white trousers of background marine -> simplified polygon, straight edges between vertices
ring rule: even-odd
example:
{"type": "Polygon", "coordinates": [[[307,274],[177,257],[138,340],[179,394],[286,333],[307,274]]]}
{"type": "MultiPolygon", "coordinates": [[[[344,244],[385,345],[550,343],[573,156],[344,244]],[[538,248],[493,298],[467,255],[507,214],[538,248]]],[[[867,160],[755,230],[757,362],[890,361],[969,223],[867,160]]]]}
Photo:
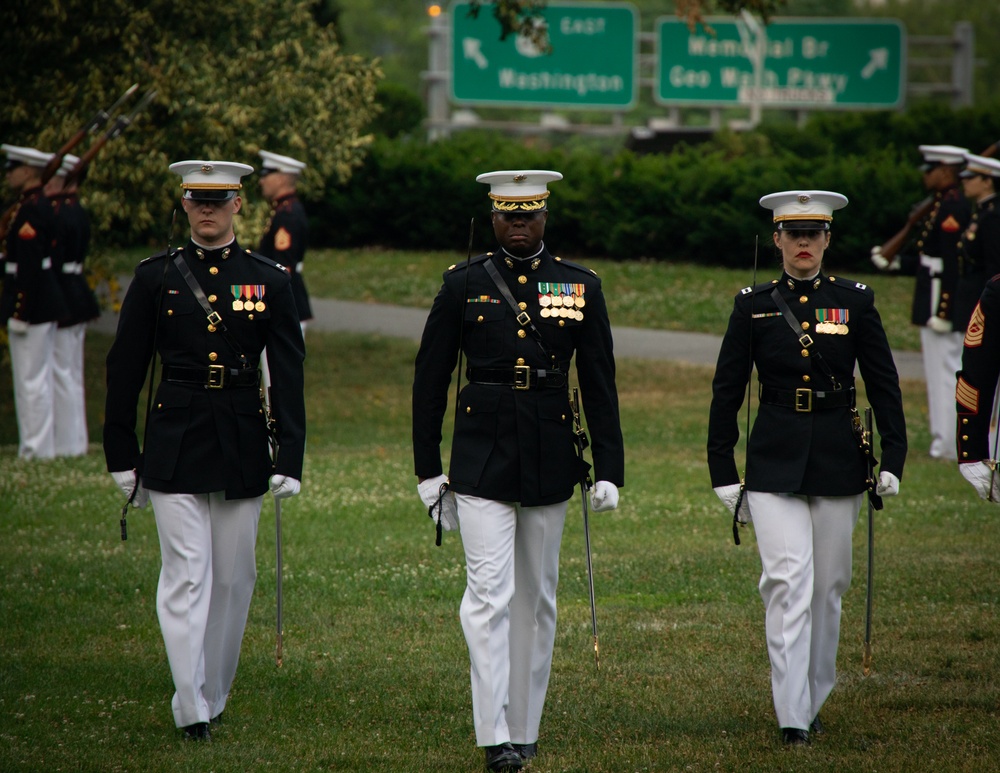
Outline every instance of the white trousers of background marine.
{"type": "Polygon", "coordinates": [[[961,360],[963,349],[964,331],[940,333],[924,326],[920,329],[922,353],[928,401],[928,418],[931,437],[930,457],[957,460],[956,436],[957,418],[955,395],[957,380],[956,372],[961,369],[961,360]]]}
{"type": "Polygon", "coordinates": [[[15,330],[8,327],[8,337],[11,361],[14,397],[19,437],[18,456],[23,459],[49,459],[55,456],[54,436],[53,385],[52,358],[57,325],[54,321],[40,324],[28,324],[24,330],[15,330]]]}
{"type": "Polygon", "coordinates": [[[499,502],[466,495],[455,496],[467,567],[467,586],[460,608],[460,618],[470,654],[473,713],[478,746],[493,746],[509,741],[521,744],[536,743],[551,667],[556,625],[556,593],[558,578],[560,545],[568,501],[542,507],[523,507],[516,503],[499,502]]]}
{"type": "Polygon", "coordinates": [[[843,497],[816,497],[748,491],[747,496],[762,565],[759,589],[765,608],[766,639],[771,668],[773,699],[779,727],[807,730],[832,691],[836,678],[836,664],[841,614],[841,598],[850,586],[852,573],[852,534],[863,498],[862,494],[843,497]]]}
{"type": "Polygon", "coordinates": [[[86,454],[89,440],[87,427],[84,382],[84,345],[86,322],[56,329],[52,363],[53,381],[54,429],[55,456],[78,456],[86,454]]]}
{"type": "Polygon", "coordinates": [[[171,706],[177,728],[211,720],[223,712],[235,675],[247,618],[256,578],[255,545],[262,497],[226,500],[223,491],[206,494],[177,494],[149,491],[158,531],[162,563],[157,594],[157,612],[175,688],[171,706]]]}

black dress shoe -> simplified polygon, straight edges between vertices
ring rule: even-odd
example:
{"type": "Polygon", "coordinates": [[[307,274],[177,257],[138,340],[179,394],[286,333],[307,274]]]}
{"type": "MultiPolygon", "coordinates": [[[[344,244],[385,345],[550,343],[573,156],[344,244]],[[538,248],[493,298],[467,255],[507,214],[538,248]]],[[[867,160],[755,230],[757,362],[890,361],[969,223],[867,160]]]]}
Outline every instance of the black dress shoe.
{"type": "Polygon", "coordinates": [[[499,745],[485,747],[486,764],[487,770],[491,773],[504,773],[522,770],[523,764],[521,756],[511,743],[507,742],[499,745]]]}
{"type": "Polygon", "coordinates": [[[797,728],[782,728],[782,735],[783,743],[788,746],[803,746],[809,744],[809,738],[808,731],[797,728]]]}
{"type": "Polygon", "coordinates": [[[515,750],[525,762],[537,756],[538,751],[537,746],[537,741],[529,744],[523,744],[513,743],[511,744],[515,750]]]}
{"type": "Polygon", "coordinates": [[[211,740],[211,736],[208,723],[204,722],[200,722],[183,727],[185,738],[189,740],[200,741],[207,741],[211,740]]]}
{"type": "Polygon", "coordinates": [[[819,716],[817,715],[810,724],[809,731],[816,735],[821,735],[825,732],[825,728],[819,716]]]}

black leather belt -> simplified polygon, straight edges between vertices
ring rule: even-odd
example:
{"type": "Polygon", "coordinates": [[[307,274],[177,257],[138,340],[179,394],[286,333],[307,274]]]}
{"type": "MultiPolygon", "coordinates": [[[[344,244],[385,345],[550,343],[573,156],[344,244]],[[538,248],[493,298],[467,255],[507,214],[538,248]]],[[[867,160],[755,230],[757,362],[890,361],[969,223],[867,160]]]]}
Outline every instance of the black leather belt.
{"type": "Polygon", "coordinates": [[[556,388],[564,388],[567,384],[567,377],[565,372],[558,370],[549,370],[532,368],[526,365],[516,365],[509,368],[467,368],[466,375],[470,382],[480,384],[510,386],[516,390],[556,388]]]}
{"type": "Polygon", "coordinates": [[[247,388],[260,386],[260,373],[258,369],[248,370],[243,370],[217,365],[205,367],[193,367],[177,366],[164,364],[162,370],[162,379],[168,382],[202,387],[210,389],[235,388],[247,388]]]}
{"type": "Polygon", "coordinates": [[[851,387],[847,389],[832,391],[819,391],[803,388],[792,390],[785,390],[773,388],[761,384],[759,388],[759,398],[762,403],[793,408],[797,412],[805,413],[843,407],[853,407],[855,403],[855,388],[851,387]]]}

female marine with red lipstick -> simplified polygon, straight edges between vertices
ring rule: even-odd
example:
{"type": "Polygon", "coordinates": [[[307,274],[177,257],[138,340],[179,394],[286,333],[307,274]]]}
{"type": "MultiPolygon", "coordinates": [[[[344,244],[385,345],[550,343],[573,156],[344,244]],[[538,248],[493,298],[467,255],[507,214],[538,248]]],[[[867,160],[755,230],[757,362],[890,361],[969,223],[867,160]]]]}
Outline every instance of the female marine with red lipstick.
{"type": "Polygon", "coordinates": [[[852,534],[866,490],[867,462],[853,431],[851,408],[856,406],[855,365],[859,368],[868,402],[872,405],[882,443],[876,493],[884,497],[897,494],[907,448],[904,416],[896,369],[871,289],[863,283],[823,274],[822,259],[831,242],[832,213],[847,205],[847,198],[835,192],[807,190],[775,193],[760,198],[760,205],[773,211],[775,246],[782,259],[782,277],[742,290],[736,297],[714,376],[708,438],[708,459],[712,485],[728,511],[744,523],[752,520],[762,564],[759,588],[765,608],[766,641],[771,665],[773,701],[784,744],[808,744],[810,732],[824,732],[818,714],[834,686],[842,597],[851,583],[852,534]],[[741,485],[734,452],[739,438],[739,414],[753,369],[757,368],[759,410],[747,442],[745,485],[741,485]]]}

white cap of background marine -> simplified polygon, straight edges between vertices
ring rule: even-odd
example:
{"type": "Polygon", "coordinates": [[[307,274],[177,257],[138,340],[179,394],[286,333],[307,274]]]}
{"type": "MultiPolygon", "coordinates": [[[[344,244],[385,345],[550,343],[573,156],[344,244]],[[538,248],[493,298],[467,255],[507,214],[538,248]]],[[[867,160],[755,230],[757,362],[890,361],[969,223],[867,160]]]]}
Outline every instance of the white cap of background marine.
{"type": "Polygon", "coordinates": [[[234,198],[242,187],[241,178],[253,172],[253,166],[235,162],[203,160],[187,160],[173,163],[169,167],[170,171],[181,176],[181,187],[184,191],[183,198],[198,201],[226,201],[234,198]]]}

